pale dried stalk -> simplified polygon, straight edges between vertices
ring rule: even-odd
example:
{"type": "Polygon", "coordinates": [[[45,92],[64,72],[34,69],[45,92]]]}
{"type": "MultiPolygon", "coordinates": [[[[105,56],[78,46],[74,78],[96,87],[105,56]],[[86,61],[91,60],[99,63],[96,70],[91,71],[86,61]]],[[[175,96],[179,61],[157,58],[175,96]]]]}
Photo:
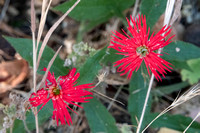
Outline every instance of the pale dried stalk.
{"type": "Polygon", "coordinates": [[[179,20],[181,16],[181,12],[182,0],[176,0],[174,10],[174,12],[170,22],[170,25],[173,25],[178,18],[179,20]]]}
{"type": "Polygon", "coordinates": [[[33,47],[33,87],[36,92],[36,62],[37,56],[35,44],[35,32],[36,28],[35,19],[35,11],[34,4],[34,0],[31,0],[31,29],[32,33],[33,47]]]}
{"type": "Polygon", "coordinates": [[[52,0],[50,0],[49,4],[47,5],[47,9],[46,6],[47,2],[46,0],[43,1],[42,9],[42,13],[40,14],[42,14],[40,20],[39,29],[38,29],[37,44],[37,48],[35,49],[38,49],[39,44],[43,31],[47,16],[47,14],[49,10],[50,6],[52,2],[52,0]],[[44,9],[46,8],[46,10],[44,9]]]}
{"type": "Polygon", "coordinates": [[[134,6],[132,14],[132,16],[134,16],[135,18],[139,4],[139,1],[141,0],[136,0],[134,6]]]}
{"type": "MultiPolygon", "coordinates": [[[[142,112],[139,123],[137,129],[136,133],[140,133],[141,126],[143,121],[146,109],[146,108],[150,94],[154,79],[155,75],[154,77],[154,74],[152,74],[149,84],[148,90],[146,96],[145,101],[142,112]]],[[[175,0],[168,0],[167,3],[166,9],[165,12],[165,16],[163,26],[165,26],[166,24],[167,28],[170,21],[172,14],[174,6],[175,0]]],[[[163,48],[161,48],[158,50],[158,54],[160,54],[163,48]]]]}
{"type": "Polygon", "coordinates": [[[187,133],[186,132],[196,119],[200,116],[200,111],[196,116],[188,126],[184,131],[183,133],[187,133]]]}
{"type": "Polygon", "coordinates": [[[164,110],[155,118],[148,124],[142,132],[142,133],[156,120],[161,116],[169,111],[174,108],[185,102],[198,95],[200,95],[200,84],[198,84],[194,86],[193,85],[192,89],[191,89],[178,98],[176,98],[172,104],[164,110]]]}
{"type": "Polygon", "coordinates": [[[92,91],[100,95],[101,96],[102,96],[112,101],[114,101],[123,105],[125,104],[115,99],[109,97],[97,91],[92,89],[91,91],[92,91]]]}
{"type": "MultiPolygon", "coordinates": [[[[37,73],[36,66],[37,54],[35,40],[35,31],[36,27],[35,20],[35,9],[34,5],[35,1],[33,0],[31,0],[31,29],[32,33],[33,49],[33,86],[35,93],[36,91],[36,71],[37,73]]],[[[35,115],[36,132],[37,133],[39,133],[39,126],[38,119],[38,115],[35,115]]],[[[32,109],[35,110],[37,113],[37,108],[34,108],[36,109],[32,109]]]]}
{"type": "Polygon", "coordinates": [[[60,18],[58,19],[56,23],[54,23],[54,24],[47,33],[44,39],[39,52],[37,63],[37,69],[39,66],[40,60],[43,53],[45,47],[51,35],[54,31],[64,19],[76,6],[80,1],[81,0],[77,0],[73,6],[60,18]]]}
{"type": "Polygon", "coordinates": [[[54,55],[50,61],[48,65],[45,73],[40,84],[39,88],[42,88],[45,82],[45,80],[50,69],[54,61],[62,47],[61,45],[54,55]]]}

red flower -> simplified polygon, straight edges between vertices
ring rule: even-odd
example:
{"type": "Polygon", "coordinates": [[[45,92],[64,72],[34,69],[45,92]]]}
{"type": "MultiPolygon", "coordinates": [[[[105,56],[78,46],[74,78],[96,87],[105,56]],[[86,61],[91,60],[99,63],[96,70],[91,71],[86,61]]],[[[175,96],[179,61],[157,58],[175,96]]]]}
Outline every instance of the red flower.
{"type": "MultiPolygon", "coordinates": [[[[38,93],[32,93],[29,99],[30,102],[33,107],[36,107],[42,104],[42,105],[39,110],[39,111],[51,100],[52,100],[54,109],[52,118],[57,121],[57,125],[59,125],[59,119],[62,125],[66,124],[66,120],[69,126],[71,122],[72,124],[72,120],[70,115],[67,109],[68,108],[74,112],[77,113],[73,110],[71,109],[67,103],[83,108],[79,105],[74,102],[78,102],[83,103],[90,101],[84,101],[93,97],[83,97],[87,95],[92,95],[92,93],[88,91],[84,90],[87,88],[92,88],[95,86],[90,86],[93,84],[86,84],[75,86],[77,80],[80,74],[79,73],[75,74],[76,70],[74,67],[66,76],[61,76],[56,80],[54,76],[54,75],[49,72],[46,81],[45,85],[46,87],[41,89],[36,92],[38,93]]],[[[46,71],[46,67],[42,70],[46,71]]]]}
{"type": "Polygon", "coordinates": [[[150,76],[149,68],[155,76],[157,80],[161,79],[159,73],[163,75],[165,78],[164,74],[166,74],[166,70],[170,72],[169,68],[172,69],[169,65],[171,65],[170,63],[166,61],[159,57],[159,56],[163,55],[155,52],[157,50],[169,44],[170,40],[173,36],[171,37],[166,41],[165,42],[165,38],[171,31],[170,27],[168,27],[164,26],[155,36],[154,33],[149,37],[150,28],[149,27],[147,32],[146,18],[141,15],[139,19],[134,20],[131,16],[131,21],[133,25],[132,27],[130,23],[130,22],[127,18],[128,26],[129,24],[128,29],[132,36],[130,36],[123,30],[121,31],[123,31],[125,35],[123,35],[117,31],[112,33],[116,36],[110,36],[112,37],[111,42],[112,46],[109,46],[109,48],[113,48],[121,53],[117,53],[125,56],[124,58],[120,60],[115,62],[115,66],[122,65],[118,67],[118,72],[120,72],[125,71],[121,75],[128,73],[128,78],[131,78],[133,71],[138,70],[142,62],[144,61],[146,65],[149,74],[150,76]]]}

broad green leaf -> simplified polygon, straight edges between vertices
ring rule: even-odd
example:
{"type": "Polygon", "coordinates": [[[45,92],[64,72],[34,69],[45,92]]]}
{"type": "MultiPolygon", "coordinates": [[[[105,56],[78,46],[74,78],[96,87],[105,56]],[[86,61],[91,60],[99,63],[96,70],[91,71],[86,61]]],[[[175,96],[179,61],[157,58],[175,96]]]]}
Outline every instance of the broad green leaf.
{"type": "Polygon", "coordinates": [[[164,13],[166,6],[167,0],[142,0],[140,8],[141,9],[141,13],[145,15],[146,16],[147,24],[148,27],[153,28],[153,27],[158,20],[160,16],[164,13]]]}
{"type": "MultiPolygon", "coordinates": [[[[122,11],[126,9],[131,6],[134,2],[134,0],[81,0],[81,1],[74,9],[69,15],[71,17],[79,21],[86,20],[94,21],[104,19],[102,20],[107,20],[111,17],[115,15],[122,17],[122,11]]],[[[54,8],[56,10],[63,12],[63,13],[67,11],[76,1],[77,0],[70,0],[54,8]]]]}
{"type": "Polygon", "coordinates": [[[189,86],[189,83],[187,82],[180,82],[182,83],[178,83],[170,85],[159,87],[156,88],[152,90],[153,95],[159,96],[163,96],[169,94],[171,94],[173,92],[178,91],[185,87],[189,86]]]}
{"type": "Polygon", "coordinates": [[[177,69],[183,69],[189,71],[191,71],[191,69],[187,61],[191,59],[195,59],[200,58],[200,48],[190,43],[188,43],[180,41],[176,41],[171,43],[165,47],[164,48],[163,52],[168,54],[163,54],[162,58],[169,62],[174,66],[171,66],[177,69]]]}
{"type": "Polygon", "coordinates": [[[182,69],[191,70],[188,64],[187,65],[187,61],[183,61],[171,60],[165,60],[172,64],[172,66],[171,64],[172,68],[177,69],[182,69]]]}
{"type": "MultiPolygon", "coordinates": [[[[131,116],[132,124],[136,126],[137,126],[137,121],[138,120],[140,120],[141,115],[147,92],[149,82],[149,78],[145,68],[141,67],[138,71],[134,73],[131,79],[131,81],[129,85],[129,94],[128,105],[128,110],[131,116]],[[135,119],[137,118],[137,120],[135,119]]],[[[147,118],[150,111],[151,105],[151,97],[150,95],[149,101],[147,106],[146,111],[143,122],[141,130],[142,129],[143,129],[146,124],[146,118],[147,118]]],[[[144,65],[143,63],[142,66],[144,65]]]]}
{"type": "MultiPolygon", "coordinates": [[[[5,37],[5,38],[15,49],[27,62],[28,60],[29,65],[32,66],[33,66],[33,55],[32,48],[33,50],[32,41],[31,39],[17,38],[9,37],[5,37]]],[[[50,71],[54,72],[56,77],[62,75],[66,74],[68,72],[68,68],[64,67],[64,61],[58,57],[57,56],[52,66],[51,67],[50,71]]],[[[52,49],[47,46],[44,51],[41,59],[40,64],[38,71],[38,73],[42,74],[45,72],[39,71],[45,67],[47,67],[49,62],[55,53],[52,49]]]]}
{"type": "Polygon", "coordinates": [[[200,79],[200,58],[196,59],[195,59],[187,61],[188,65],[189,65],[191,70],[187,70],[185,69],[181,70],[181,72],[182,80],[184,81],[188,80],[190,84],[194,84],[197,83],[200,79]]]}
{"type": "Polygon", "coordinates": [[[89,103],[84,104],[85,113],[90,127],[92,132],[93,133],[119,133],[118,129],[117,129],[115,120],[114,119],[104,106],[95,98],[92,98],[89,103]]]}
{"type": "MultiPolygon", "coordinates": [[[[183,132],[188,125],[189,125],[192,120],[191,118],[180,115],[174,115],[164,114],[164,115],[158,118],[151,126],[151,127],[156,128],[165,127],[179,131],[183,132]]],[[[196,122],[194,122],[188,130],[187,133],[199,133],[200,131],[200,124],[196,122]]],[[[156,112],[155,114],[151,114],[148,118],[148,120],[149,122],[153,120],[158,114],[156,112]]]]}
{"type": "Polygon", "coordinates": [[[200,48],[190,43],[188,43],[180,41],[175,41],[177,42],[173,42],[166,46],[163,51],[167,53],[168,54],[163,54],[162,58],[171,61],[169,60],[176,61],[182,61],[180,62],[186,61],[192,59],[200,58],[200,48]]]}
{"type": "Polygon", "coordinates": [[[104,57],[101,61],[101,63],[105,64],[106,65],[110,65],[114,63],[114,62],[123,58],[123,55],[115,54],[119,52],[114,49],[110,48],[108,48],[104,57]]]}
{"type": "MultiPolygon", "coordinates": [[[[93,99],[91,99],[89,103],[85,103],[84,106],[84,108],[89,125],[93,133],[102,132],[110,133],[115,132],[117,133],[118,132],[114,118],[110,115],[106,108],[97,100],[96,100],[94,96],[93,99]]],[[[94,79],[97,75],[99,70],[102,68],[100,64],[100,60],[105,56],[107,47],[106,47],[101,50],[97,52],[94,56],[89,58],[84,65],[80,68],[79,73],[80,71],[80,76],[77,82],[79,83],[77,84],[92,83],[94,79]]]]}
{"type": "Polygon", "coordinates": [[[79,71],[80,75],[80,76],[77,81],[78,83],[79,84],[92,83],[94,79],[97,75],[99,70],[102,68],[100,64],[100,60],[105,56],[106,52],[106,47],[96,53],[93,57],[88,58],[88,59],[85,63],[80,69],[79,71]]]}

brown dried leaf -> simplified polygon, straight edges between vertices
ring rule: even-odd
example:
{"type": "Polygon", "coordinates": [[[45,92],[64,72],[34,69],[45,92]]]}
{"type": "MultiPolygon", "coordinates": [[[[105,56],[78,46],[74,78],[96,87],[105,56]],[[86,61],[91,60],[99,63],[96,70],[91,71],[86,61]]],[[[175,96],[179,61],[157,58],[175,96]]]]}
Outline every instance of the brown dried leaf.
{"type": "Polygon", "coordinates": [[[21,59],[23,60],[17,60],[4,62],[0,64],[0,94],[12,89],[13,88],[20,83],[27,77],[29,68],[28,65],[28,64],[25,60],[21,59]]]}

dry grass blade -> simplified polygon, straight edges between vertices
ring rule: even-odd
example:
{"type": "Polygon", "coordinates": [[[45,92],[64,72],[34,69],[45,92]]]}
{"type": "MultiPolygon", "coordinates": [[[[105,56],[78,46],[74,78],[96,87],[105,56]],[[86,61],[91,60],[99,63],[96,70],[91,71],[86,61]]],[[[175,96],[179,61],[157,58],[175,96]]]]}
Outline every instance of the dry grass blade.
{"type": "Polygon", "coordinates": [[[132,14],[132,16],[136,17],[134,16],[136,16],[139,5],[140,0],[136,0],[134,6],[132,14]]]}
{"type": "Polygon", "coordinates": [[[181,14],[181,12],[182,0],[176,0],[175,4],[174,13],[171,19],[170,24],[171,25],[173,25],[175,21],[179,18],[180,18],[181,14]]]}
{"type": "Polygon", "coordinates": [[[51,35],[54,31],[64,19],[76,6],[80,1],[81,0],[77,0],[71,8],[58,20],[54,24],[47,33],[44,39],[39,52],[37,63],[37,69],[39,66],[40,60],[43,53],[45,47],[51,35]]]}
{"type": "Polygon", "coordinates": [[[184,131],[183,133],[185,133],[193,123],[200,115],[200,112],[199,112],[192,121],[184,131]]]}
{"type": "Polygon", "coordinates": [[[42,5],[42,13],[41,18],[40,21],[41,19],[39,26],[38,34],[37,39],[37,48],[35,49],[38,49],[39,44],[43,31],[47,16],[50,6],[52,2],[52,0],[50,0],[49,4],[47,5],[47,9],[46,6],[47,2],[46,1],[42,1],[44,2],[44,5],[42,5]],[[46,8],[46,10],[44,9],[46,8]]]}
{"type": "MultiPolygon", "coordinates": [[[[123,87],[124,86],[120,86],[120,87],[117,91],[113,99],[115,99],[117,98],[123,87]]],[[[108,112],[112,106],[114,102],[113,100],[112,100],[108,106],[107,108],[108,112]]]]}
{"type": "Polygon", "coordinates": [[[175,1],[176,0],[168,0],[167,3],[165,14],[164,22],[165,23],[163,24],[168,26],[173,12],[175,1]]]}
{"type": "Polygon", "coordinates": [[[190,90],[186,92],[181,96],[180,97],[175,99],[173,103],[163,111],[155,118],[152,120],[142,132],[142,133],[156,120],[161,116],[169,111],[174,108],[185,102],[198,95],[200,95],[200,84],[196,84],[198,85],[193,86],[190,90]]]}
{"type": "Polygon", "coordinates": [[[35,7],[34,6],[35,0],[31,0],[31,28],[32,32],[35,32],[36,26],[36,22],[35,19],[36,21],[35,16],[35,7]]]}
{"type": "Polygon", "coordinates": [[[54,55],[50,61],[47,67],[47,69],[43,77],[39,87],[39,88],[37,89],[42,88],[43,84],[44,86],[45,80],[50,69],[54,61],[60,50],[62,46],[61,45],[54,55]]]}
{"type": "Polygon", "coordinates": [[[125,104],[119,101],[109,97],[95,90],[91,90],[94,92],[112,101],[114,101],[123,105],[125,104]]]}

